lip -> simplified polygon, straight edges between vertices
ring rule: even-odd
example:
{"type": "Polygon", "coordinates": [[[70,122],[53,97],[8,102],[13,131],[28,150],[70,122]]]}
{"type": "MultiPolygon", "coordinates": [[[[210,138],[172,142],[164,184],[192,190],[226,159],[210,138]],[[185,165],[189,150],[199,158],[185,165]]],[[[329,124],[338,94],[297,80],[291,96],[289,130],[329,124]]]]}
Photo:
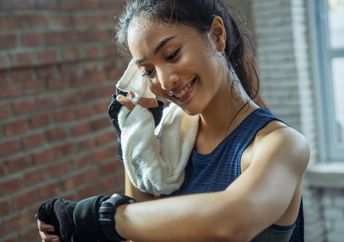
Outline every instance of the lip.
{"type": "MultiPolygon", "coordinates": [[[[176,97],[178,96],[173,95],[173,98],[179,102],[180,103],[186,103],[189,99],[191,96],[193,89],[195,83],[198,78],[199,77],[195,76],[190,83],[186,85],[187,87],[187,85],[191,85],[187,92],[182,96],[180,97],[176,97]]],[[[185,89],[185,85],[184,87],[185,89]]],[[[182,88],[181,90],[183,90],[182,88]]]]}

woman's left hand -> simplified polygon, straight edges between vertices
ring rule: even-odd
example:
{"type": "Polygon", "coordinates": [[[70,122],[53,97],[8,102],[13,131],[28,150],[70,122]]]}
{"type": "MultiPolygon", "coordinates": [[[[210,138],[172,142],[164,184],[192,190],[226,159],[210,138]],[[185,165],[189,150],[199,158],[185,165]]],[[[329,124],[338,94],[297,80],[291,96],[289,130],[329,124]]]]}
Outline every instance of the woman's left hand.
{"type": "MultiPolygon", "coordinates": [[[[146,108],[154,108],[158,107],[158,102],[156,99],[152,98],[141,97],[138,101],[138,104],[146,108]]],[[[130,110],[134,109],[135,105],[132,102],[128,96],[126,96],[119,94],[118,96],[117,94],[116,100],[121,104],[126,107],[130,110]]],[[[131,96],[134,97],[134,94],[130,93],[131,96]]]]}
{"type": "Polygon", "coordinates": [[[58,235],[54,234],[55,230],[54,226],[53,226],[49,224],[44,223],[43,221],[37,220],[37,225],[39,233],[39,234],[42,240],[42,242],[60,242],[61,240],[61,239],[58,235]]]}

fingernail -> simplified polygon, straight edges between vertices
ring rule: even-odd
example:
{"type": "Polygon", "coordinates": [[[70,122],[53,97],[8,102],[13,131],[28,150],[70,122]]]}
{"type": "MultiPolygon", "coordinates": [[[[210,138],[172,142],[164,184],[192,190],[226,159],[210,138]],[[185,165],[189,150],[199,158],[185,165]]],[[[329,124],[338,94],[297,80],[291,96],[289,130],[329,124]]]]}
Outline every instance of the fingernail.
{"type": "Polygon", "coordinates": [[[131,92],[129,92],[130,95],[133,99],[135,97],[135,93],[131,92]]]}

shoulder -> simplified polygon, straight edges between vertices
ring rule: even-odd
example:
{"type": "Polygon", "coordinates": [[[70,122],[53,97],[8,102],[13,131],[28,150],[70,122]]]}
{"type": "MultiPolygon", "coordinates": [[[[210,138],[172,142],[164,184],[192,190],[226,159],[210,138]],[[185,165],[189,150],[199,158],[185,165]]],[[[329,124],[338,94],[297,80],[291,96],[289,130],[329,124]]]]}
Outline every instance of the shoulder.
{"type": "Polygon", "coordinates": [[[303,173],[306,168],[308,164],[310,150],[308,142],[302,134],[296,130],[278,121],[271,121],[268,125],[258,132],[255,140],[252,147],[254,151],[253,158],[252,162],[265,162],[271,165],[276,163],[290,168],[299,173],[303,173]]]}

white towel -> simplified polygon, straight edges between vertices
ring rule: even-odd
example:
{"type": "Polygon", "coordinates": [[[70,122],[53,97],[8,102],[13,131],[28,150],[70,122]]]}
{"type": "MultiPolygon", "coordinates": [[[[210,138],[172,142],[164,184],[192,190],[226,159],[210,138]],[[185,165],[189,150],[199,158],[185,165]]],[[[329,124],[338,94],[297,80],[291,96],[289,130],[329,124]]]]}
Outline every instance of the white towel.
{"type": "MultiPolygon", "coordinates": [[[[155,129],[153,115],[146,109],[137,104],[134,109],[130,111],[125,107],[122,107],[118,116],[119,125],[121,130],[121,135],[122,155],[126,172],[133,185],[142,191],[156,195],[169,194],[179,189],[184,180],[184,171],[195,142],[198,128],[199,115],[191,116],[185,113],[181,108],[174,104],[170,104],[163,112],[162,118],[158,126],[155,129]]],[[[126,71],[116,86],[119,90],[127,92],[131,91],[135,93],[135,104],[140,97],[154,97],[154,94],[150,92],[147,81],[143,76],[142,73],[135,64],[131,61],[126,71]]]]}

